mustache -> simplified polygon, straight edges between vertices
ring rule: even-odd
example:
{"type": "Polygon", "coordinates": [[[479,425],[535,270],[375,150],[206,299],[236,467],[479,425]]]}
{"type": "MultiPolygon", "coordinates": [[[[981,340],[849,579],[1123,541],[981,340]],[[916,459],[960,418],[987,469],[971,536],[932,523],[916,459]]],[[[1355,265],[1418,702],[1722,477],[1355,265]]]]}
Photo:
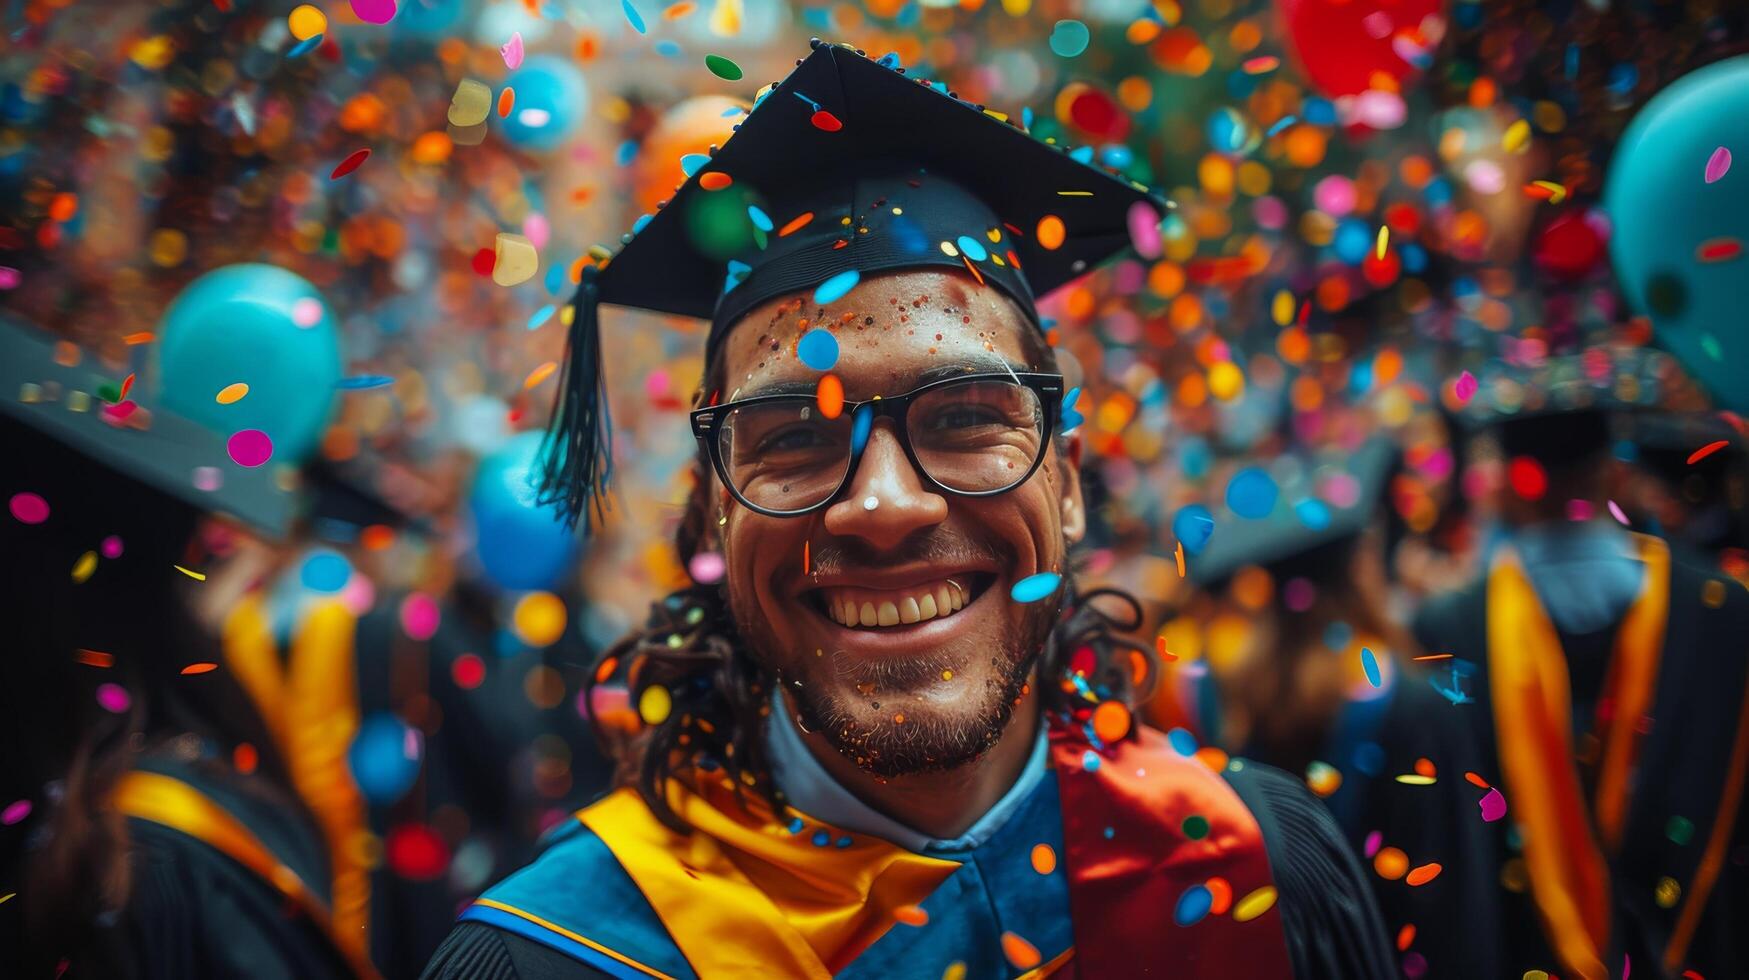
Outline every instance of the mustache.
{"type": "Polygon", "coordinates": [[[863,569],[905,564],[953,565],[1010,564],[1015,557],[1009,548],[992,539],[940,526],[915,531],[895,547],[879,548],[860,538],[838,538],[812,547],[810,570],[814,574],[831,575],[863,569]]]}

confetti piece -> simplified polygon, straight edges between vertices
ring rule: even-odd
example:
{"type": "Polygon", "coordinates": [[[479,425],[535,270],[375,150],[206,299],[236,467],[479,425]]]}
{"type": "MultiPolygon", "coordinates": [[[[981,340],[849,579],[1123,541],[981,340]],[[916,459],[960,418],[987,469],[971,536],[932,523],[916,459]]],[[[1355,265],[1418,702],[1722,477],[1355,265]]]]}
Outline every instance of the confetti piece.
{"type": "Polygon", "coordinates": [[[497,115],[501,118],[507,118],[510,114],[514,107],[516,97],[513,87],[507,85],[498,95],[496,106],[497,115]]]}
{"type": "Polygon", "coordinates": [[[1122,702],[1115,700],[1107,700],[1099,704],[1095,709],[1092,716],[1092,722],[1095,734],[1102,740],[1109,743],[1121,740],[1129,732],[1132,721],[1130,713],[1122,702]]]}
{"type": "Polygon", "coordinates": [[[325,35],[317,34],[295,45],[287,51],[287,59],[293,59],[301,57],[317,47],[323,42],[325,35]]]}
{"type": "Polygon", "coordinates": [[[1204,884],[1196,884],[1186,888],[1177,901],[1174,912],[1174,922],[1181,927],[1188,927],[1202,920],[1208,913],[1212,905],[1213,897],[1212,892],[1204,884]]]}
{"type": "Polygon", "coordinates": [[[1435,863],[1428,863],[1410,870],[1405,879],[1406,883],[1414,888],[1432,881],[1442,872],[1442,865],[1435,863]]]}
{"type": "Polygon", "coordinates": [[[1377,658],[1369,648],[1363,647],[1360,652],[1360,660],[1362,668],[1369,683],[1375,689],[1382,686],[1382,678],[1377,658]]]}
{"type": "Polygon", "coordinates": [[[135,374],[130,373],[123,382],[120,387],[116,400],[118,402],[125,401],[134,383],[136,378],[135,374]]]}
{"type": "Polygon", "coordinates": [[[547,361],[533,369],[525,379],[523,383],[523,390],[531,390],[540,384],[556,372],[558,365],[556,361],[547,361]]]}
{"type": "Polygon", "coordinates": [[[394,380],[391,376],[381,375],[361,375],[343,378],[336,384],[336,388],[351,390],[359,390],[386,386],[392,384],[394,380]]]}
{"type": "Polygon", "coordinates": [[[1398,783],[1408,785],[1433,785],[1436,781],[1436,777],[1415,773],[1398,775],[1394,778],[1398,783]]]}
{"type": "Polygon", "coordinates": [[[810,542],[805,540],[804,544],[802,560],[803,572],[804,576],[809,574],[811,570],[811,551],[810,542]]]}
{"type": "Polygon", "coordinates": [[[1619,505],[1614,500],[1609,500],[1607,506],[1612,516],[1621,524],[1625,526],[1630,525],[1630,521],[1619,505]]]}
{"type": "Polygon", "coordinates": [[[180,673],[183,675],[197,675],[207,673],[217,669],[218,664],[213,662],[196,662],[188,665],[181,669],[180,673]]]}
{"type": "Polygon", "coordinates": [[[1039,219],[1035,232],[1035,239],[1040,246],[1047,250],[1054,250],[1058,248],[1064,243],[1066,236],[1066,231],[1064,223],[1060,217],[1048,214],[1039,219]]]}
{"type": "Polygon", "coordinates": [[[397,4],[394,0],[349,0],[354,13],[362,21],[369,24],[386,24],[396,16],[397,4]]]}
{"type": "Polygon", "coordinates": [[[1266,137],[1274,137],[1298,121],[1296,116],[1288,115],[1280,119],[1270,126],[1266,133],[1266,137]]]}
{"type": "Polygon", "coordinates": [[[1275,70],[1280,64],[1280,59],[1274,56],[1260,56],[1249,59],[1242,63],[1241,68],[1246,74],[1255,75],[1264,74],[1275,70]]]}
{"type": "Polygon", "coordinates": [[[1178,576],[1183,579],[1186,575],[1185,549],[1182,541],[1176,542],[1175,555],[1178,576]]]}
{"type": "Polygon", "coordinates": [[[106,710],[118,714],[127,711],[131,703],[131,698],[126,690],[117,684],[107,683],[98,686],[95,693],[98,704],[106,710]]]}
{"type": "Polygon", "coordinates": [[[12,496],[9,503],[10,512],[15,519],[22,523],[30,525],[40,524],[47,520],[50,512],[49,506],[45,499],[36,493],[28,492],[19,492],[12,496]]]}
{"type": "Polygon", "coordinates": [[[622,10],[628,23],[639,35],[647,34],[647,28],[643,17],[630,0],[622,0],[622,10]]]}
{"type": "Polygon", "coordinates": [[[1467,404],[1477,391],[1478,384],[1476,379],[1469,371],[1465,370],[1460,375],[1454,384],[1453,393],[1460,404],[1467,404]]]}
{"type": "Polygon", "coordinates": [[[1136,251],[1142,258],[1153,259],[1159,258],[1163,249],[1161,230],[1161,216],[1147,201],[1137,201],[1130,206],[1127,212],[1127,225],[1131,242],[1136,251]]]}
{"type": "Polygon", "coordinates": [[[1001,944],[1004,955],[1015,968],[1021,970],[1029,970],[1040,962],[1041,956],[1036,947],[1018,935],[1010,931],[1005,931],[1001,937],[1001,944]]]}
{"type": "Polygon", "coordinates": [[[810,118],[811,124],[822,131],[829,132],[837,132],[842,129],[843,123],[831,113],[822,109],[816,109],[810,118]]]}
{"type": "Polygon", "coordinates": [[[1378,851],[1373,860],[1375,872],[1387,880],[1397,880],[1408,872],[1408,860],[1403,851],[1394,847],[1385,847],[1378,851]]]}
{"type": "Polygon", "coordinates": [[[1696,259],[1703,263],[1710,263],[1726,261],[1737,258],[1741,255],[1743,250],[1741,242],[1733,237],[1718,237],[1701,242],[1696,249],[1696,259]]]}
{"type": "Polygon", "coordinates": [[[0,825],[12,826],[27,818],[32,809],[32,802],[27,799],[21,799],[13,802],[0,811],[0,825]]]}
{"type": "Polygon", "coordinates": [[[78,662],[90,666],[107,669],[113,666],[114,659],[112,654],[82,648],[77,651],[76,658],[78,662]]]}
{"type": "Polygon", "coordinates": [[[335,180],[345,177],[359,168],[371,154],[370,148],[363,148],[355,151],[337,165],[330,174],[330,179],[335,180]]]}
{"type": "Polygon", "coordinates": [[[814,212],[808,211],[797,216],[784,225],[778,232],[778,237],[785,237],[805,226],[813,220],[814,212]]]}
{"type": "Polygon", "coordinates": [[[800,339],[797,349],[798,356],[805,366],[817,371],[828,371],[837,363],[840,351],[839,344],[835,336],[828,330],[817,328],[811,330],[800,339]]]}
{"type": "Polygon", "coordinates": [[[205,581],[207,577],[205,573],[194,571],[179,565],[172,565],[176,570],[197,581],[205,581]]]}
{"type": "Polygon", "coordinates": [[[1718,146],[1709,158],[1706,165],[1704,175],[1706,184],[1711,184],[1723,178],[1730,170],[1732,163],[1732,152],[1724,146],[1718,146]]]}
{"type": "Polygon", "coordinates": [[[122,338],[124,343],[129,346],[133,346],[150,343],[155,340],[155,333],[148,331],[127,334],[122,338]]]}
{"type": "Polygon", "coordinates": [[[247,395],[249,387],[246,383],[237,382],[226,386],[216,394],[215,399],[218,404],[226,405],[235,403],[247,395]]]}
{"type": "Polygon", "coordinates": [[[1057,21],[1049,38],[1049,45],[1052,51],[1060,57],[1071,58],[1079,56],[1088,48],[1091,36],[1088,27],[1079,20],[1066,19],[1057,21]]]}
{"type": "Polygon", "coordinates": [[[1057,858],[1054,850],[1048,843],[1037,843],[1031,850],[1031,864],[1035,871],[1042,875],[1049,875],[1054,871],[1057,865],[1057,858]]]}
{"type": "Polygon", "coordinates": [[[81,584],[88,580],[94,572],[98,563],[97,554],[93,551],[85,551],[75,563],[71,572],[71,579],[76,584],[81,584]]]}
{"type": "Polygon", "coordinates": [[[1166,637],[1162,634],[1155,637],[1155,643],[1156,653],[1163,662],[1174,662],[1180,658],[1169,651],[1166,637]]]}
{"type": "Polygon", "coordinates": [[[539,254],[531,240],[524,235],[502,232],[496,235],[492,276],[494,283],[503,286],[513,286],[525,282],[534,276],[539,268],[539,254]]]}
{"type": "Polygon", "coordinates": [[[707,585],[718,583],[726,572],[726,561],[719,552],[698,552],[689,562],[688,569],[690,576],[698,583],[707,585]]]}
{"type": "Polygon", "coordinates": [[[1423,661],[1431,661],[1452,659],[1453,655],[1449,653],[1436,654],[1417,656],[1411,659],[1418,662],[1423,661]]]}
{"type": "Polygon", "coordinates": [[[1274,886],[1264,886],[1243,897],[1232,908],[1232,918],[1238,922],[1245,922],[1258,918],[1275,905],[1278,893],[1274,886]]]}
{"type": "Polygon", "coordinates": [[[1687,464],[1692,465],[1728,446],[1728,440],[1718,440],[1696,450],[1687,457],[1687,464]]]}
{"type": "Polygon", "coordinates": [[[1385,225],[1381,225],[1378,231],[1376,240],[1375,253],[1376,258],[1382,262],[1385,257],[1389,239],[1389,228],[1385,225]]]}
{"type": "Polygon", "coordinates": [[[644,689],[639,698],[638,707],[640,716],[646,724],[653,726],[658,725],[668,718],[672,708],[672,697],[667,688],[660,685],[652,685],[644,689]]]}
{"type": "Polygon", "coordinates": [[[824,306],[837,301],[853,289],[859,281],[860,275],[856,269],[850,269],[828,278],[817,287],[813,295],[813,302],[817,305],[824,306]]]}
{"type": "Polygon", "coordinates": [[[841,380],[834,374],[828,373],[821,378],[817,386],[816,393],[817,402],[823,416],[827,419],[835,419],[841,415],[844,404],[844,393],[841,380]]]}
{"type": "Polygon", "coordinates": [[[1495,788],[1490,788],[1486,794],[1480,799],[1479,804],[1482,819],[1486,822],[1495,822],[1502,818],[1507,812],[1507,804],[1503,795],[1495,788]]]}
{"type": "Polygon", "coordinates": [[[1509,126],[1502,137],[1502,148],[1509,153],[1516,152],[1527,145],[1531,134],[1529,121],[1520,118],[1509,126]]]}
{"type": "Polygon", "coordinates": [[[1272,478],[1262,469],[1254,466],[1241,469],[1231,478],[1226,491],[1226,504],[1238,516],[1249,519],[1259,519],[1268,515],[1274,508],[1278,494],[1278,487],[1272,478]]]}
{"type": "Polygon", "coordinates": [[[927,924],[929,917],[928,912],[919,906],[913,904],[900,906],[893,909],[893,916],[895,920],[903,924],[915,927],[920,927],[927,924]]]}
{"type": "Polygon", "coordinates": [[[327,28],[327,18],[319,8],[309,4],[300,4],[288,14],[288,26],[293,37],[301,42],[325,33],[327,28]]]}
{"type": "Polygon", "coordinates": [[[251,468],[259,467],[269,461],[273,452],[273,444],[268,434],[258,429],[244,429],[233,434],[227,441],[227,452],[233,462],[240,466],[251,468]]]}
{"type": "Polygon", "coordinates": [[[458,84],[448,110],[447,119],[450,124],[459,128],[467,128],[479,125],[485,121],[490,111],[492,96],[490,87],[474,79],[464,78],[458,84]]]}
{"type": "Polygon", "coordinates": [[[689,15],[695,11],[697,5],[691,0],[683,0],[665,8],[662,15],[664,20],[671,21],[677,20],[689,15]]]}
{"type": "Polygon", "coordinates": [[[507,43],[500,47],[500,51],[507,68],[514,70],[522,65],[525,55],[525,48],[524,41],[520,32],[514,32],[507,43]]]}
{"type": "Polygon", "coordinates": [[[712,74],[720,78],[731,81],[737,81],[742,79],[744,74],[742,69],[733,61],[720,55],[710,54],[705,57],[706,67],[712,74]]]}
{"type": "Polygon", "coordinates": [[[727,188],[732,185],[733,181],[731,176],[720,171],[709,171],[702,174],[699,178],[699,186],[707,191],[715,191],[727,188]]]}
{"type": "Polygon", "coordinates": [[[1029,603],[1043,599],[1054,593],[1060,585],[1062,577],[1059,573],[1046,572],[1028,576],[1016,582],[1011,589],[1011,598],[1018,603],[1029,603]]]}
{"type": "Polygon", "coordinates": [[[1524,186],[1524,192],[1528,197],[1547,200],[1557,205],[1566,199],[1568,191],[1565,186],[1557,182],[1542,180],[1538,180],[1524,186]]]}

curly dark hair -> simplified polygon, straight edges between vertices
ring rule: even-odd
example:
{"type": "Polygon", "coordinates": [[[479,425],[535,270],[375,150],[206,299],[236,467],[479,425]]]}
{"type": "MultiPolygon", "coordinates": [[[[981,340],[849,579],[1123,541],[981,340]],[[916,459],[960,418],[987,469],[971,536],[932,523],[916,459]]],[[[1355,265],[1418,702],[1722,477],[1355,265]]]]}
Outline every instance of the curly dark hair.
{"type": "MultiPolygon", "coordinates": [[[[615,785],[633,787],[662,823],[683,835],[690,829],[670,806],[665,790],[668,780],[691,769],[727,772],[739,801],[750,788],[781,815],[784,797],[771,778],[764,730],[776,673],[748,654],[731,615],[724,585],[694,585],[654,602],[646,624],[606,650],[584,683],[584,702],[592,704],[594,687],[606,682],[624,683],[635,706],[649,688],[660,686],[668,691],[672,705],[665,719],[625,739],[591,716],[597,739],[616,764],[615,785]]],[[[1150,694],[1159,672],[1154,649],[1122,636],[1141,627],[1141,607],[1131,595],[1108,587],[1079,592],[1073,574],[1068,574],[1058,616],[1035,663],[1044,711],[1084,725],[1097,702],[1117,698],[1132,709],[1150,694]],[[1105,600],[1122,608],[1115,611],[1100,608],[1094,600],[1105,600]]],[[[709,461],[702,448],[693,468],[694,484],[674,542],[685,566],[706,547],[711,485],[709,461]]],[[[1028,360],[1055,371],[1055,359],[1038,335],[1027,334],[1028,360]]]]}

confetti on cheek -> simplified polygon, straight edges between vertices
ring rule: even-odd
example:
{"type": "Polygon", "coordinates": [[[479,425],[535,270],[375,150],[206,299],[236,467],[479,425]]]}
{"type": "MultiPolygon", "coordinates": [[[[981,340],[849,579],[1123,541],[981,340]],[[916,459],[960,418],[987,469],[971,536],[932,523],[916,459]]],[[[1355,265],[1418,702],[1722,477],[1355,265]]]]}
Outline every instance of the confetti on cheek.
{"type": "Polygon", "coordinates": [[[0,811],[0,825],[10,826],[20,823],[32,812],[32,802],[27,799],[21,799],[10,804],[0,811]]]}
{"type": "Polygon", "coordinates": [[[1507,804],[1503,795],[1495,788],[1491,788],[1479,801],[1481,816],[1484,822],[1496,822],[1507,814],[1507,804]]]}
{"type": "Polygon", "coordinates": [[[1056,592],[1063,578],[1059,573],[1047,572],[1029,576],[1018,581],[1011,587],[1011,598],[1018,603],[1029,603],[1043,599],[1056,592]]]}
{"type": "Polygon", "coordinates": [[[340,162],[333,170],[330,175],[330,179],[335,180],[345,177],[359,168],[368,158],[371,152],[367,147],[355,151],[340,162]]]}
{"type": "Polygon", "coordinates": [[[237,465],[249,468],[259,467],[272,459],[273,447],[270,437],[263,431],[256,429],[244,429],[233,434],[227,442],[227,453],[237,465]]]}
{"type": "Polygon", "coordinates": [[[1724,146],[1718,146],[1707,160],[1704,175],[1706,184],[1711,184],[1723,178],[1730,170],[1732,163],[1732,152],[1724,146]]]}
{"type": "Polygon", "coordinates": [[[43,523],[49,517],[50,509],[45,499],[36,493],[28,492],[21,492],[13,495],[9,503],[9,509],[14,518],[22,523],[32,525],[43,523]]]}
{"type": "Polygon", "coordinates": [[[118,714],[127,711],[131,704],[131,698],[125,689],[115,683],[103,683],[96,689],[96,699],[99,705],[106,710],[118,714]]]}

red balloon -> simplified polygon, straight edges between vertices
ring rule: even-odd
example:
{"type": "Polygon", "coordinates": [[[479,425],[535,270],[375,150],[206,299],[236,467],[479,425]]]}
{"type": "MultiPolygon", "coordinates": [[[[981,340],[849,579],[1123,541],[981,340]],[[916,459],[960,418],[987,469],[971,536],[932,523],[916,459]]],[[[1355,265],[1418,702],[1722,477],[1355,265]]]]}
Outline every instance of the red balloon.
{"type": "Polygon", "coordinates": [[[1382,73],[1400,83],[1420,71],[1404,57],[1423,50],[1430,57],[1445,29],[1444,0],[1277,0],[1292,48],[1308,80],[1326,96],[1356,95],[1373,87],[1374,73],[1382,73]]]}

